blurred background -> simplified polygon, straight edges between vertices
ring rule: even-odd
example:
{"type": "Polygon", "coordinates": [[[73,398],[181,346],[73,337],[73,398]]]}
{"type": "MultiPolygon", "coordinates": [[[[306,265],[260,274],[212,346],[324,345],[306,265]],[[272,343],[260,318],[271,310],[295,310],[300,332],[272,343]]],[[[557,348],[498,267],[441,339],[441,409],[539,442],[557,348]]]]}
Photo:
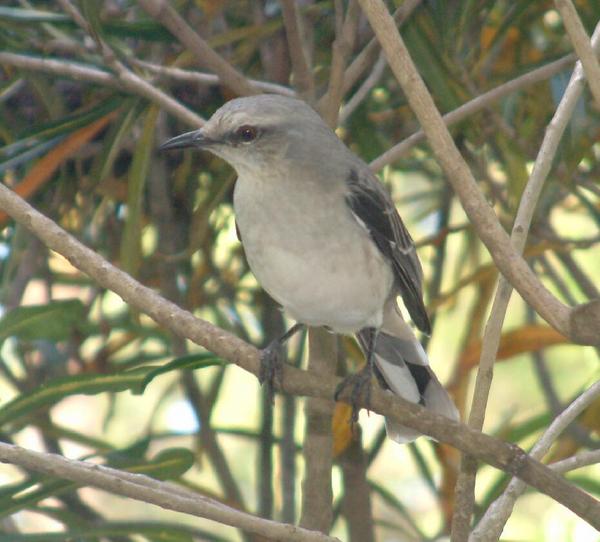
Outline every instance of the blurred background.
{"type": "MultiPolygon", "coordinates": [[[[137,93],[105,78],[116,70],[98,40],[129,70],[206,119],[235,94],[212,79],[199,76],[197,63],[170,32],[131,0],[63,2],[3,1],[0,11],[0,172],[3,182],[99,254],[186,309],[256,345],[264,346],[290,324],[252,277],[236,237],[232,207],[233,169],[205,152],[157,153],[158,143],[194,127],[137,93]],[[87,30],[73,20],[67,5],[74,6],[89,24],[87,30]]],[[[302,473],[303,399],[279,395],[272,406],[253,376],[170,334],[96,284],[0,212],[0,439],[30,448],[83,458],[173,481],[253,513],[288,522],[298,521],[302,473]]],[[[425,273],[426,303],[434,324],[432,337],[421,337],[436,372],[449,389],[465,418],[480,351],[480,340],[498,275],[425,143],[421,140],[378,170],[418,246],[425,273]]],[[[491,89],[570,54],[571,46],[552,1],[428,1],[404,9],[401,34],[443,114],[491,89]]],[[[333,475],[335,521],[332,534],[348,541],[352,522],[364,514],[344,501],[345,492],[360,480],[370,492],[377,541],[443,540],[449,531],[458,461],[456,450],[422,439],[403,447],[386,440],[381,417],[361,413],[362,435],[353,435],[339,406],[334,421],[336,464],[333,475]]],[[[586,89],[566,132],[540,200],[525,253],[532,267],[554,294],[570,305],[597,297],[600,274],[600,113],[586,89]]],[[[235,541],[249,538],[231,528],[3,465],[0,469],[0,540],[235,541]]],[[[569,344],[514,295],[507,313],[484,430],[528,449],[557,413],[599,376],[597,350],[569,344]]],[[[509,229],[545,130],[568,81],[574,62],[567,58],[539,81],[525,84],[452,127],[453,136],[503,225],[509,229]]],[[[291,65],[280,3],[270,0],[189,0],[170,3],[207,42],[249,78],[290,87],[291,65]]],[[[345,80],[338,136],[368,162],[420,128],[384,61],[362,16],[347,63],[357,68],[345,80]]],[[[595,541],[599,533],[550,499],[530,490],[518,501],[502,539],[526,541],[595,541]]],[[[318,96],[327,89],[335,34],[334,1],[297,1],[318,96]]],[[[600,402],[594,403],[551,449],[551,461],[599,444],[600,402]]],[[[476,489],[477,518],[505,486],[505,474],[482,465],[476,489]]],[[[339,375],[356,370],[362,359],[352,339],[340,339],[339,375]]],[[[600,494],[600,466],[569,472],[568,478],[594,495],[600,494]]],[[[598,2],[575,2],[589,34],[600,17],[598,2]]],[[[289,362],[303,367],[305,355],[303,336],[291,341],[289,362]]],[[[387,3],[392,11],[403,6],[399,1],[387,3]]]]}

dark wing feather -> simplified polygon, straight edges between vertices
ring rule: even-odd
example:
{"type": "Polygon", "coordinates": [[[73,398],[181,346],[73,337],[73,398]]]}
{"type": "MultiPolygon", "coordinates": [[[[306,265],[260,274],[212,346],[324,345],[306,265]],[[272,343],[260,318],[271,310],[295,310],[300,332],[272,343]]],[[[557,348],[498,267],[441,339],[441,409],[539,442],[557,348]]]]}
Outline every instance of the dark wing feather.
{"type": "Polygon", "coordinates": [[[355,170],[351,170],[347,183],[350,190],[346,199],[353,214],[367,229],[371,237],[381,252],[391,262],[396,282],[406,307],[411,317],[418,328],[425,333],[430,334],[431,326],[422,298],[422,270],[412,238],[403,223],[389,195],[381,184],[368,172],[362,173],[363,177],[355,170]]]}

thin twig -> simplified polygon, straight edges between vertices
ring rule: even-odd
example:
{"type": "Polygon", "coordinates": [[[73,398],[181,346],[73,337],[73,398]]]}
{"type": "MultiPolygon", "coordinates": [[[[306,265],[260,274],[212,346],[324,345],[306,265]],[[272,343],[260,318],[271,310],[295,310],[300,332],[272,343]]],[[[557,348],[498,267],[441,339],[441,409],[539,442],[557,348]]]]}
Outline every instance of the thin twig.
{"type": "Polygon", "coordinates": [[[177,511],[212,520],[264,536],[271,539],[324,542],[332,542],[336,539],[323,534],[294,526],[260,518],[232,508],[207,497],[143,475],[124,472],[116,469],[86,462],[67,459],[59,455],[32,451],[11,444],[0,442],[0,460],[21,466],[27,469],[101,489],[120,495],[159,506],[165,509],[177,511]]]}
{"type": "Polygon", "coordinates": [[[243,75],[225,59],[210,47],[208,43],[194,31],[184,19],[169,5],[168,0],[138,0],[138,2],[145,11],[169,30],[194,56],[200,65],[215,73],[224,85],[228,87],[240,96],[256,94],[259,90],[243,75]]]}
{"type": "MultiPolygon", "coordinates": [[[[572,115],[583,88],[583,71],[580,63],[578,62],[563,96],[547,129],[530,177],[523,192],[511,234],[511,242],[518,253],[522,255],[536,205],[551,167],[564,131],[572,115]]],[[[485,329],[471,410],[468,423],[470,427],[480,430],[483,426],[486,408],[493,377],[493,369],[499,345],[503,322],[512,292],[512,284],[503,277],[500,277],[488,322],[485,329]]],[[[464,457],[461,466],[461,473],[457,481],[454,513],[452,525],[452,541],[461,541],[467,538],[474,504],[474,491],[477,463],[473,458],[464,457]]],[[[600,23],[594,39],[600,41],[600,23]]]]}
{"type": "Polygon", "coordinates": [[[201,126],[205,123],[204,119],[151,84],[131,72],[117,76],[103,70],[93,68],[71,61],[35,57],[7,52],[0,52],[0,63],[11,65],[27,70],[44,72],[59,76],[64,76],[78,80],[83,80],[125,91],[129,93],[146,98],[190,126],[197,127],[201,126]]]}
{"type": "Polygon", "coordinates": [[[484,197],[472,173],[457,148],[423,80],[417,70],[391,16],[382,0],[359,0],[381,44],[393,72],[426,134],[437,160],[446,174],[476,231],[498,268],[529,304],[548,322],[557,330],[579,344],[597,344],[600,340],[597,330],[600,325],[600,300],[573,308],[566,306],[547,289],[529,267],[527,263],[514,249],[506,232],[500,224],[492,208],[484,197]]]}
{"type": "Polygon", "coordinates": [[[363,101],[366,99],[372,89],[380,80],[385,70],[387,63],[384,55],[380,54],[374,65],[372,70],[368,76],[346,104],[343,107],[339,116],[339,124],[343,124],[363,101]]]}
{"type": "Polygon", "coordinates": [[[300,25],[300,17],[295,0],[280,0],[281,9],[288,43],[288,49],[293,69],[294,79],[294,85],[298,92],[307,102],[312,103],[315,97],[315,84],[314,79],[308,59],[306,45],[303,40],[300,25]]]}
{"type": "MultiPolygon", "coordinates": [[[[135,59],[131,59],[131,64],[147,70],[157,75],[183,82],[192,83],[200,85],[215,85],[223,83],[218,75],[194,71],[173,67],[163,66],[149,62],[135,59]]],[[[256,88],[265,92],[280,94],[292,97],[296,97],[296,92],[292,89],[283,85],[259,80],[249,79],[250,83],[256,88]]]]}
{"type": "MultiPolygon", "coordinates": [[[[511,93],[546,79],[561,71],[569,65],[575,62],[576,58],[573,53],[565,56],[500,85],[476,97],[454,110],[445,114],[442,118],[448,127],[487,107],[492,103],[511,93]]],[[[395,145],[370,163],[372,170],[377,171],[399,159],[418,143],[426,139],[424,131],[420,130],[395,145]]]]}
{"type": "Polygon", "coordinates": [[[565,28],[576,52],[583,67],[590,90],[597,104],[600,106],[600,65],[599,61],[585,29],[571,0],[555,0],[555,4],[562,17],[565,28]]]}
{"type": "MultiPolygon", "coordinates": [[[[468,540],[475,542],[484,542],[498,540],[503,528],[511,513],[515,502],[527,487],[521,480],[513,478],[503,493],[488,509],[468,540]]],[[[588,407],[600,396],[600,381],[594,384],[569,405],[553,422],[536,443],[530,452],[530,456],[536,459],[541,459],[547,453],[551,446],[561,433],[588,407]]]]}
{"type": "MultiPolygon", "coordinates": [[[[377,38],[372,38],[362,50],[354,59],[345,72],[344,79],[343,94],[349,91],[356,83],[365,71],[371,67],[376,60],[380,46],[377,38]]],[[[400,28],[413,12],[420,4],[422,0],[405,0],[397,9],[392,16],[398,28],[400,28]]]]}
{"type": "MultiPolygon", "coordinates": [[[[88,275],[101,286],[114,292],[135,309],[146,314],[161,326],[211,351],[216,355],[254,374],[259,375],[259,353],[256,348],[224,330],[196,317],[160,296],[108,262],[97,253],[83,245],[54,222],[37,211],[24,200],[4,185],[0,184],[0,208],[42,240],[48,247],[64,257],[75,267],[88,275]]],[[[463,424],[433,413],[419,405],[372,387],[369,407],[371,411],[381,414],[433,438],[439,442],[445,442],[482,461],[517,476],[533,487],[550,496],[600,530],[600,504],[587,494],[558,476],[545,466],[531,458],[518,447],[474,430],[463,424]]],[[[312,374],[286,364],[280,389],[291,394],[331,399],[341,379],[312,374]]],[[[340,400],[350,401],[348,393],[341,395],[340,400]]],[[[359,406],[365,405],[359,400],[359,406]]]]}

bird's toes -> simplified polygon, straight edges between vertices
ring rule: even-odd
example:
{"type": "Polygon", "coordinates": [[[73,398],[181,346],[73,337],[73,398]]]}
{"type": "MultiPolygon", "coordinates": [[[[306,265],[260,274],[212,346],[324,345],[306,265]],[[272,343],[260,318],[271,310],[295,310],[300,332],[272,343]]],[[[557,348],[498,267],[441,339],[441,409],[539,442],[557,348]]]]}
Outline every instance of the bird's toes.
{"type": "Polygon", "coordinates": [[[370,403],[371,389],[371,371],[366,367],[357,373],[346,377],[337,387],[333,398],[337,401],[346,388],[351,387],[350,398],[350,404],[352,407],[351,423],[356,423],[358,420],[358,416],[360,409],[360,404],[361,397],[364,398],[364,402],[368,408],[370,403]]]}
{"type": "Polygon", "coordinates": [[[261,351],[260,360],[260,368],[258,377],[260,384],[266,384],[271,401],[274,399],[275,383],[282,384],[282,379],[284,355],[282,346],[276,341],[274,341],[261,351]]]}

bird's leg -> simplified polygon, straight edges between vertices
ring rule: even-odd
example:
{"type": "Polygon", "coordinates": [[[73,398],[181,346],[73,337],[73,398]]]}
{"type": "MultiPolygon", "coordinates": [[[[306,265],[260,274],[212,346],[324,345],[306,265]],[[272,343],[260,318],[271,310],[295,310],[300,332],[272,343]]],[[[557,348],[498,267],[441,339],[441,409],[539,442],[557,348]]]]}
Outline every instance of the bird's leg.
{"type": "Polygon", "coordinates": [[[258,379],[261,384],[266,383],[269,396],[272,403],[274,396],[274,386],[275,380],[282,384],[282,366],[285,356],[284,349],[284,345],[292,336],[305,327],[304,324],[297,323],[280,337],[274,340],[265,348],[261,350],[260,357],[260,367],[258,379]]]}
{"type": "Polygon", "coordinates": [[[364,395],[367,408],[370,402],[371,386],[371,381],[374,370],[374,357],[376,342],[378,334],[378,329],[374,328],[364,328],[361,332],[364,342],[366,361],[365,366],[358,372],[345,378],[337,387],[334,397],[336,401],[346,387],[351,386],[352,388],[350,399],[352,410],[351,422],[355,424],[358,420],[359,408],[358,403],[363,393],[364,395]]]}

